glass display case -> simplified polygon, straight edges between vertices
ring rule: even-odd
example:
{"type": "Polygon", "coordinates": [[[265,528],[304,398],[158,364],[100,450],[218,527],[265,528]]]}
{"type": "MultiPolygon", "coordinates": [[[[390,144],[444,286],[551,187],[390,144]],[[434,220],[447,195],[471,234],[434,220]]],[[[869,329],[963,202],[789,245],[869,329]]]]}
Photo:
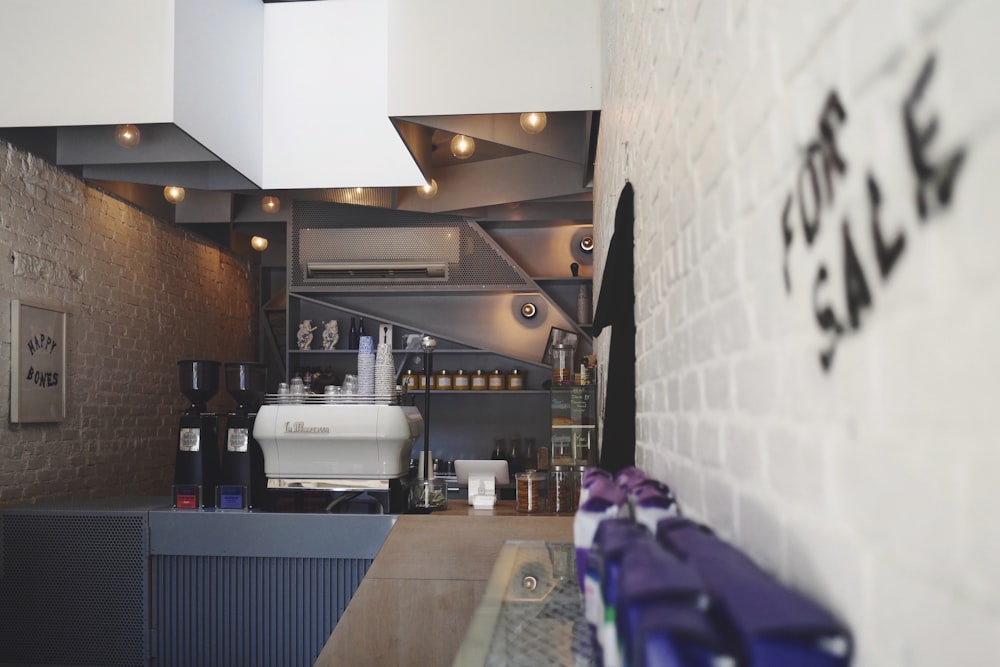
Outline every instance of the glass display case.
{"type": "Polygon", "coordinates": [[[572,543],[535,541],[509,541],[503,546],[492,571],[486,591],[477,608],[453,665],[501,667],[548,665],[574,667],[596,665],[588,627],[583,615],[581,594],[576,576],[574,547],[572,543]]]}
{"type": "Polygon", "coordinates": [[[570,386],[553,386],[550,391],[551,431],[550,461],[553,466],[580,466],[595,465],[597,460],[597,386],[593,384],[570,386]]]}

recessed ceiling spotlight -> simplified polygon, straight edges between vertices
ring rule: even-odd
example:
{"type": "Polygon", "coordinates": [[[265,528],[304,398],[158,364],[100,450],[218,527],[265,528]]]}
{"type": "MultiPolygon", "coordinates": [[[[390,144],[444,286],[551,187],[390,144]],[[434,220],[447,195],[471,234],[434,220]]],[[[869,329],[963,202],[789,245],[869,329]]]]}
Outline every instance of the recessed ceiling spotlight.
{"type": "Polygon", "coordinates": [[[579,246],[581,250],[586,253],[591,253],[594,248],[594,240],[592,236],[586,236],[581,239],[579,246]]]}
{"type": "Polygon", "coordinates": [[[418,196],[424,199],[430,199],[436,196],[438,192],[438,185],[435,179],[431,178],[429,182],[416,188],[418,196]]]}
{"type": "Polygon", "coordinates": [[[547,115],[543,112],[528,112],[520,114],[520,125],[523,131],[529,134],[537,134],[545,129],[547,122],[547,115]]]}
{"type": "Polygon", "coordinates": [[[118,144],[126,148],[132,148],[138,145],[140,141],[141,135],[139,128],[133,124],[121,124],[116,126],[115,133],[115,139],[118,144]]]}
{"type": "Polygon", "coordinates": [[[520,311],[522,316],[527,319],[530,319],[535,317],[537,313],[537,308],[534,303],[530,302],[526,302],[521,306],[520,311]]]}
{"type": "Polygon", "coordinates": [[[281,203],[279,198],[274,196],[264,196],[261,201],[261,208],[266,213],[277,213],[280,209],[281,203]]]}
{"type": "Polygon", "coordinates": [[[458,134],[453,137],[450,144],[451,151],[456,158],[461,159],[466,159],[472,156],[475,150],[475,142],[472,138],[462,134],[458,134]]]}
{"type": "Polygon", "coordinates": [[[185,196],[185,188],[178,186],[169,185],[164,187],[164,197],[169,203],[177,204],[184,200],[185,196]]]}

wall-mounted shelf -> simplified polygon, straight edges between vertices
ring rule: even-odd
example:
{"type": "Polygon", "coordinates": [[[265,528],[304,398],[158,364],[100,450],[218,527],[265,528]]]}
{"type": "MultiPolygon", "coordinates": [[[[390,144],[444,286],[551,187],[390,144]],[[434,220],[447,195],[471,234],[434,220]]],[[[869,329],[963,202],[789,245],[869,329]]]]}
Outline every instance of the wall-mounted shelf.
{"type": "Polygon", "coordinates": [[[593,306],[592,281],[592,276],[539,276],[531,278],[565,314],[574,321],[578,328],[588,337],[592,337],[592,325],[589,317],[587,322],[580,322],[577,316],[577,306],[580,288],[584,286],[589,287],[591,310],[591,315],[593,306]]]}
{"type": "MultiPolygon", "coordinates": [[[[529,396],[548,395],[549,391],[545,389],[526,389],[523,390],[430,390],[431,395],[463,396],[467,395],[479,398],[487,398],[497,396],[505,396],[512,397],[520,395],[529,396]]],[[[407,393],[407,397],[421,397],[426,391],[419,389],[415,389],[407,393]]]]}
{"type": "MultiPolygon", "coordinates": [[[[475,348],[435,335],[438,345],[430,357],[433,371],[462,369],[466,372],[519,369],[523,375],[526,388],[521,390],[431,390],[430,445],[435,457],[447,460],[489,457],[495,438],[520,436],[545,443],[549,436],[549,391],[540,387],[552,376],[549,365],[508,356],[494,351],[475,348]]],[[[408,369],[419,375],[423,372],[424,352],[419,349],[407,349],[407,336],[431,333],[330,302],[334,295],[323,298],[289,292],[287,335],[292,348],[286,352],[289,377],[308,371],[334,374],[334,384],[339,384],[346,373],[356,373],[358,350],[346,348],[350,318],[365,318],[366,326],[376,333],[384,323],[392,326],[393,352],[398,384],[404,371],[408,369]],[[316,327],[313,343],[318,348],[302,350],[296,348],[297,323],[309,318],[316,327]],[[337,320],[340,336],[337,348],[330,350],[320,349],[323,321],[337,320]]],[[[422,389],[410,389],[406,399],[423,412],[427,392],[422,389]]],[[[422,437],[414,444],[414,453],[422,447],[422,437]]]]}

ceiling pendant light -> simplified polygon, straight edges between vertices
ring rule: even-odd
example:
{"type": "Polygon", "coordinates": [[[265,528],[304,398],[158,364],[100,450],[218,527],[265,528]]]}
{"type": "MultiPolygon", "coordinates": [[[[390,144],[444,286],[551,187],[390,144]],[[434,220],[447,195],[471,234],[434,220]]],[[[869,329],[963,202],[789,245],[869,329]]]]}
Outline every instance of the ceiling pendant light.
{"type": "Polygon", "coordinates": [[[475,143],[473,139],[463,134],[458,134],[453,137],[451,141],[450,146],[453,155],[459,159],[466,159],[473,155],[475,148],[475,143]]]}
{"type": "Polygon", "coordinates": [[[261,201],[261,208],[266,213],[275,213],[279,211],[281,206],[280,199],[274,196],[264,196],[261,201]]]}
{"type": "Polygon", "coordinates": [[[253,249],[262,252],[267,249],[269,243],[267,238],[255,235],[251,239],[250,243],[253,249]]]}
{"type": "Polygon", "coordinates": [[[166,200],[171,203],[177,204],[184,200],[185,196],[185,188],[178,186],[169,185],[164,188],[163,194],[166,200]]]}
{"type": "Polygon", "coordinates": [[[438,192],[438,185],[435,179],[431,178],[429,182],[416,188],[418,196],[424,199],[430,199],[436,196],[438,192]]]}
{"type": "Polygon", "coordinates": [[[115,133],[115,140],[121,146],[127,148],[133,148],[139,144],[141,134],[139,128],[133,124],[121,124],[116,126],[115,133]]]}
{"type": "Polygon", "coordinates": [[[547,115],[543,112],[529,112],[520,114],[520,126],[527,134],[537,134],[545,129],[547,122],[547,115]]]}

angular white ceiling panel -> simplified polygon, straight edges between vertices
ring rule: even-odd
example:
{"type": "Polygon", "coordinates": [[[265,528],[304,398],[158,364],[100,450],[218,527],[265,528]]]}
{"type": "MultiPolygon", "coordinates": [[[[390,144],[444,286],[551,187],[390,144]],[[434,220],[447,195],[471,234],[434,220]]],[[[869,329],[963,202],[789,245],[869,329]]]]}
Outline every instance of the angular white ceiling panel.
{"type": "Polygon", "coordinates": [[[258,0],[176,0],[175,95],[174,122],[198,142],[252,181],[259,184],[263,177],[263,64],[265,5],[258,0]]]}
{"type": "Polygon", "coordinates": [[[0,45],[0,62],[5,63],[3,85],[0,89],[0,127],[36,127],[68,125],[171,122],[173,112],[174,0],[0,0],[0,26],[4,27],[0,45]]]}
{"type": "Polygon", "coordinates": [[[264,42],[264,189],[419,185],[426,181],[387,116],[387,0],[339,0],[335,1],[274,3],[265,5],[266,23],[264,42]]]}
{"type": "Polygon", "coordinates": [[[389,0],[389,116],[507,113],[530,111],[600,110],[601,94],[600,0],[497,0],[472,2],[468,0],[389,0]]]}

